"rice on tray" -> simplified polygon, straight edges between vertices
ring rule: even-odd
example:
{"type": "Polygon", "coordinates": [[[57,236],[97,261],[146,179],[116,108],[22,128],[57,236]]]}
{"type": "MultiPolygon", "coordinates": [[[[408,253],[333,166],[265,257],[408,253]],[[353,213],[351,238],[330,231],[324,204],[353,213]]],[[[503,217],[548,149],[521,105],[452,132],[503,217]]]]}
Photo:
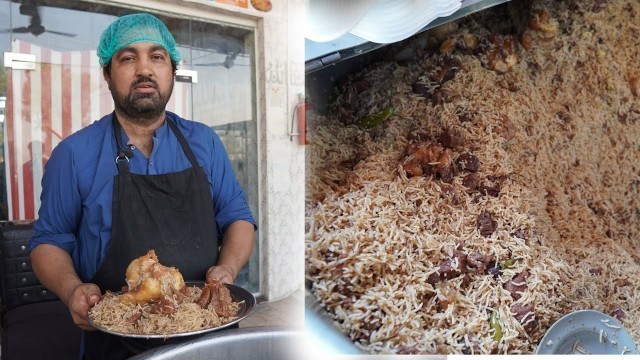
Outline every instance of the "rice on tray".
{"type": "Polygon", "coordinates": [[[314,293],[335,320],[337,326],[361,348],[370,353],[488,353],[531,354],[550,325],[569,311],[592,308],[619,318],[637,342],[640,338],[640,260],[638,249],[640,230],[640,75],[636,62],[640,57],[640,3],[629,1],[545,1],[515,1],[471,16],[395,45],[394,54],[414,53],[412,61],[385,62],[371,65],[338,87],[331,113],[309,119],[313,127],[307,152],[307,197],[306,272],[314,293]],[[362,119],[392,106],[396,113],[383,123],[364,128],[362,119]],[[521,13],[523,27],[503,25],[521,13]]]}
{"type": "MultiPolygon", "coordinates": [[[[150,335],[165,335],[190,333],[221,326],[238,318],[234,316],[230,317],[219,316],[214,308],[208,307],[202,308],[197,302],[202,294],[202,288],[197,286],[186,286],[184,298],[178,300],[177,294],[165,295],[162,301],[172,309],[170,313],[164,313],[155,309],[157,302],[140,304],[125,303],[119,300],[122,295],[107,291],[101,300],[89,312],[89,316],[93,323],[105,330],[123,334],[150,335]]],[[[231,301],[230,306],[236,315],[242,302],[231,301]]]]}

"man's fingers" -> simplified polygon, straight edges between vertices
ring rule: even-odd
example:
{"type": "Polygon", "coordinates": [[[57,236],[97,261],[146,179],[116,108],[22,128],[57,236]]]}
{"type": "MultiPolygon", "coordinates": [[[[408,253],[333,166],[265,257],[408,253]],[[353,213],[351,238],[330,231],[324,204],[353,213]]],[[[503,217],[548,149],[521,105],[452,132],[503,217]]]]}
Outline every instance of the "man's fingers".
{"type": "Polygon", "coordinates": [[[82,284],[73,290],[69,304],[69,308],[74,322],[78,327],[84,330],[91,331],[96,330],[88,322],[88,312],[91,307],[95,306],[96,303],[100,301],[101,297],[100,290],[95,284],[82,284]]]}
{"type": "Polygon", "coordinates": [[[214,279],[219,281],[222,283],[233,284],[233,277],[229,270],[222,266],[215,266],[210,268],[207,272],[206,276],[207,280],[214,279]]]}
{"type": "Polygon", "coordinates": [[[100,295],[90,295],[88,298],[88,304],[91,308],[92,307],[94,306],[100,301],[101,297],[100,295]]]}
{"type": "Polygon", "coordinates": [[[96,296],[101,297],[101,292],[98,286],[94,284],[84,284],[82,287],[82,292],[88,297],[96,296]]]}

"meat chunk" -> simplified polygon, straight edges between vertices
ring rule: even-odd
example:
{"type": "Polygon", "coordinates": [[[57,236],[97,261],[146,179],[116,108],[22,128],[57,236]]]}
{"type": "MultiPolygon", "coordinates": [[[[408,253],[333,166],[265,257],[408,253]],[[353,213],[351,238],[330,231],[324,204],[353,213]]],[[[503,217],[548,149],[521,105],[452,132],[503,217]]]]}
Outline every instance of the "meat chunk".
{"type": "Polygon", "coordinates": [[[412,142],[410,145],[415,145],[414,141],[415,142],[423,142],[427,141],[430,137],[429,134],[423,131],[414,131],[408,135],[408,139],[412,142]]]}
{"type": "Polygon", "coordinates": [[[452,258],[446,260],[441,263],[438,268],[438,271],[432,273],[428,276],[427,281],[429,284],[434,285],[438,283],[439,281],[444,280],[452,279],[467,272],[467,254],[460,250],[455,250],[452,258]]]}
{"type": "Polygon", "coordinates": [[[488,267],[492,261],[491,257],[478,253],[471,253],[467,258],[467,267],[474,270],[478,273],[485,273],[488,267]]]}
{"type": "Polygon", "coordinates": [[[450,200],[454,205],[458,205],[460,202],[460,197],[458,192],[454,186],[449,184],[442,184],[441,191],[442,189],[442,194],[443,198],[450,200]]]}
{"type": "Polygon", "coordinates": [[[131,303],[135,304],[148,303],[161,299],[166,295],[170,295],[180,292],[185,286],[183,278],[177,269],[160,264],[154,250],[150,250],[148,253],[132,261],[127,268],[126,273],[127,291],[120,297],[120,301],[124,303],[131,303]]]}
{"type": "Polygon", "coordinates": [[[529,20],[529,28],[533,30],[538,32],[545,39],[549,39],[555,36],[559,29],[559,25],[557,21],[551,17],[551,14],[546,10],[535,10],[529,20]]]}
{"type": "Polygon", "coordinates": [[[434,174],[447,183],[451,183],[454,175],[453,162],[453,153],[450,149],[446,149],[439,145],[432,144],[430,145],[425,144],[419,145],[414,143],[410,143],[405,150],[406,157],[404,159],[402,165],[408,177],[421,176],[421,175],[428,176],[434,174]]]}
{"type": "Polygon", "coordinates": [[[458,156],[455,161],[456,166],[461,170],[473,172],[477,172],[479,170],[480,164],[478,157],[470,153],[463,153],[458,156]]]}
{"type": "Polygon", "coordinates": [[[624,287],[630,285],[631,285],[631,283],[628,279],[624,278],[619,278],[615,280],[615,285],[618,287],[624,287]]]}
{"type": "Polygon", "coordinates": [[[403,164],[403,168],[406,173],[407,177],[412,177],[419,176],[423,175],[423,169],[421,165],[419,164],[414,160],[410,161],[403,164]]]}
{"type": "MultiPolygon", "coordinates": [[[[455,78],[456,73],[461,69],[461,62],[453,57],[446,56],[441,58],[441,60],[438,65],[433,68],[432,71],[420,77],[417,81],[412,84],[412,89],[414,93],[426,99],[431,99],[434,104],[440,104],[448,101],[448,91],[442,88],[445,83],[455,78]]],[[[449,41],[443,48],[444,52],[452,51],[456,43],[455,41],[449,41]]]]}
{"type": "Polygon", "coordinates": [[[441,278],[444,280],[455,278],[465,272],[466,272],[467,254],[459,250],[455,250],[453,258],[444,261],[440,266],[439,270],[441,278]]]}
{"type": "Polygon", "coordinates": [[[462,274],[466,272],[467,268],[467,254],[459,250],[455,250],[453,253],[453,259],[448,260],[443,263],[443,265],[440,265],[440,272],[444,277],[446,279],[451,279],[462,274]],[[447,269],[442,267],[446,262],[454,266],[447,269]]]}
{"type": "Polygon", "coordinates": [[[513,66],[517,64],[518,59],[515,53],[514,44],[515,42],[511,36],[506,36],[502,37],[494,34],[490,39],[492,46],[486,54],[487,63],[489,68],[499,73],[507,73],[513,66]]]}
{"type": "Polygon", "coordinates": [[[477,227],[479,230],[481,235],[487,237],[491,235],[495,230],[496,224],[492,217],[491,213],[484,211],[478,216],[477,221],[477,227]]]}
{"type": "Polygon", "coordinates": [[[533,304],[516,304],[511,307],[511,313],[517,321],[521,323],[526,331],[530,332],[535,328],[537,324],[537,320],[534,313],[535,308],[533,304]]]}
{"type": "Polygon", "coordinates": [[[217,280],[209,280],[202,289],[202,293],[200,297],[196,302],[200,307],[205,308],[213,309],[219,317],[231,317],[236,315],[232,305],[232,300],[230,292],[226,286],[217,280]]]}
{"type": "Polygon", "coordinates": [[[498,279],[502,274],[501,268],[500,268],[499,264],[496,263],[489,267],[487,271],[490,275],[492,275],[494,279],[498,279]]]}
{"type": "Polygon", "coordinates": [[[453,155],[451,149],[445,149],[442,153],[438,160],[438,163],[434,167],[435,172],[440,178],[443,182],[450,183],[452,182],[454,175],[454,171],[452,159],[453,155]]]}
{"type": "Polygon", "coordinates": [[[142,317],[142,312],[140,311],[136,313],[135,313],[126,320],[133,324],[137,324],[138,322],[142,317]]]}
{"type": "Polygon", "coordinates": [[[521,299],[521,293],[527,289],[526,280],[529,276],[528,271],[524,270],[519,273],[504,285],[504,289],[508,291],[515,300],[521,299]]]}
{"type": "Polygon", "coordinates": [[[439,265],[440,278],[445,279],[450,279],[455,277],[461,274],[461,272],[457,263],[454,259],[448,259],[439,265]]]}
{"type": "Polygon", "coordinates": [[[453,130],[449,129],[445,129],[441,134],[439,140],[440,138],[440,142],[444,147],[452,149],[456,148],[460,143],[460,136],[453,130]]]}
{"type": "Polygon", "coordinates": [[[478,188],[480,192],[486,195],[494,197],[498,197],[500,193],[503,184],[509,176],[497,176],[489,175],[483,182],[479,184],[478,188]]]}
{"type": "Polygon", "coordinates": [[[429,284],[433,285],[437,284],[440,280],[440,274],[437,272],[433,272],[428,276],[427,281],[429,284]]]}
{"type": "Polygon", "coordinates": [[[406,345],[401,345],[401,346],[397,348],[397,352],[395,353],[402,355],[408,355],[421,354],[421,353],[415,346],[411,345],[412,346],[406,345]]]}
{"type": "Polygon", "coordinates": [[[615,308],[615,309],[611,311],[611,315],[616,318],[622,322],[623,321],[626,319],[626,315],[624,311],[623,310],[619,308],[615,308]]]}
{"type": "Polygon", "coordinates": [[[468,189],[467,192],[470,193],[478,189],[478,185],[479,181],[476,174],[471,173],[463,177],[462,181],[462,185],[468,189]]]}
{"type": "Polygon", "coordinates": [[[431,98],[432,94],[433,88],[427,84],[423,82],[417,82],[412,85],[412,89],[414,93],[422,97],[427,98],[431,98]]]}
{"type": "Polygon", "coordinates": [[[166,297],[161,298],[158,302],[154,303],[150,309],[150,312],[156,314],[172,314],[176,312],[177,303],[166,297]]]}

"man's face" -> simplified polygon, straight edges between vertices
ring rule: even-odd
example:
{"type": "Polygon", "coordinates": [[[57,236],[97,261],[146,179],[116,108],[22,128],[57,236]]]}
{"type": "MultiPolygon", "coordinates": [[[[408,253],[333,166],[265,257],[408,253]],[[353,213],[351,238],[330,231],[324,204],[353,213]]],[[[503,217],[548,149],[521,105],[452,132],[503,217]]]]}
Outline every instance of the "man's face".
{"type": "Polygon", "coordinates": [[[174,83],[173,70],[170,57],[164,47],[154,43],[144,42],[138,42],[124,47],[114,54],[111,60],[111,71],[109,76],[105,74],[116,108],[133,120],[141,123],[154,121],[162,114],[171,95],[174,83]]]}

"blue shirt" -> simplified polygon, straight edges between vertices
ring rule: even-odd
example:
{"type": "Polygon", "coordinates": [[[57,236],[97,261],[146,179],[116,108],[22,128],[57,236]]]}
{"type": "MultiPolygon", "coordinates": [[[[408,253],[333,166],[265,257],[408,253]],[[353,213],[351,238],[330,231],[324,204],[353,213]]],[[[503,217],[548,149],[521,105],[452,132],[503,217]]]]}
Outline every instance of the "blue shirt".
{"type": "MultiPolygon", "coordinates": [[[[71,255],[77,272],[82,281],[89,281],[97,271],[100,264],[106,255],[111,236],[112,212],[112,199],[114,178],[118,173],[115,163],[117,147],[110,114],[64,139],[53,151],[46,165],[42,181],[41,206],[39,210],[39,217],[34,226],[34,234],[30,242],[30,250],[41,244],[50,244],[62,248],[71,255]]],[[[183,119],[168,111],[166,116],[173,120],[183,134],[207,176],[210,184],[219,236],[223,234],[231,223],[238,220],[246,220],[256,226],[246,201],[246,196],[238,183],[223,145],[216,133],[204,124],[183,119]]],[[[148,160],[137,148],[133,150],[134,154],[129,163],[131,173],[152,175],[182,171],[192,166],[171,129],[166,122],[157,129],[153,138],[154,147],[148,160]]],[[[129,139],[123,130],[123,146],[129,139]]]]}

